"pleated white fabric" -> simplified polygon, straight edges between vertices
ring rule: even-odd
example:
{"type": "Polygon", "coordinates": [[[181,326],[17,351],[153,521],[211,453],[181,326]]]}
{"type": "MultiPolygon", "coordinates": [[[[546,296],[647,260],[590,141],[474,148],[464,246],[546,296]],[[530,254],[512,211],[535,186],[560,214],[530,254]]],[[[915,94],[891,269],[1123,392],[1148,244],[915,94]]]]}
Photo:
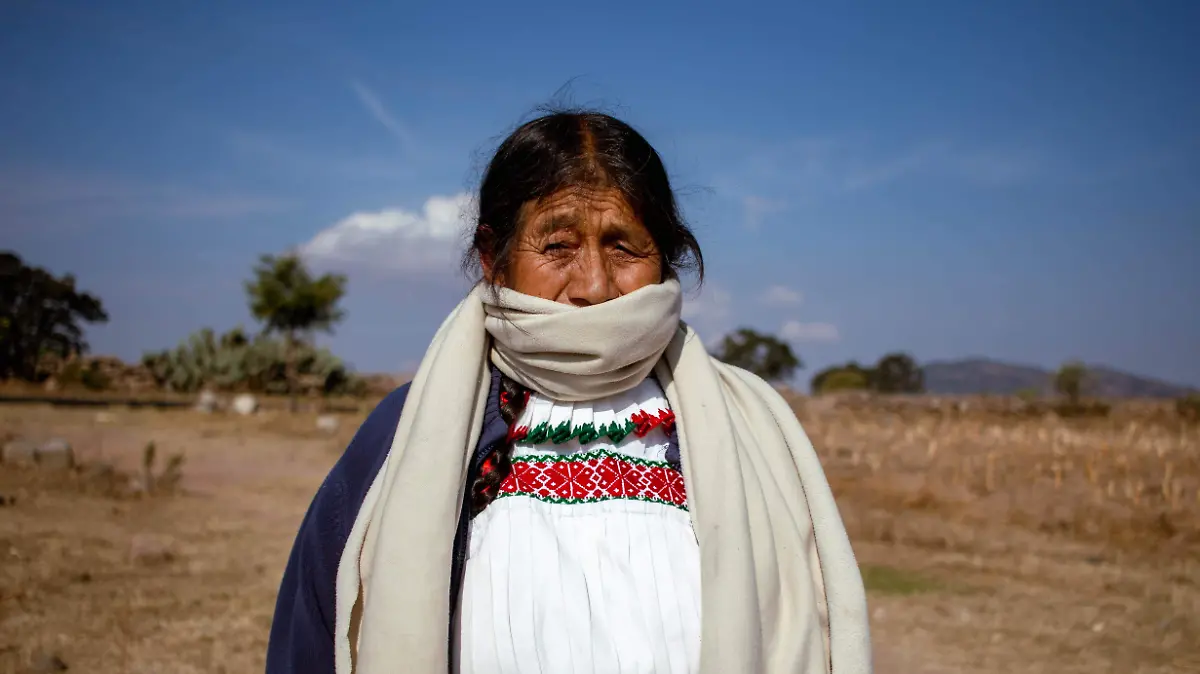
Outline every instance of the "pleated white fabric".
{"type": "MultiPolygon", "coordinates": [[[[700,635],[700,554],[681,490],[682,477],[667,458],[674,440],[666,425],[658,425],[641,437],[632,432],[616,442],[607,434],[582,444],[577,438],[561,444],[518,442],[514,448],[514,470],[500,496],[472,521],[459,624],[459,673],[687,674],[699,671],[700,635]],[[540,480],[539,468],[553,466],[558,479],[540,480]],[[562,480],[576,480],[573,488],[562,480]]],[[[660,415],[670,409],[663,392],[652,376],[625,393],[584,403],[558,403],[534,393],[517,425],[532,429],[547,421],[552,426],[590,424],[599,429],[621,424],[636,414],[660,415]]]]}

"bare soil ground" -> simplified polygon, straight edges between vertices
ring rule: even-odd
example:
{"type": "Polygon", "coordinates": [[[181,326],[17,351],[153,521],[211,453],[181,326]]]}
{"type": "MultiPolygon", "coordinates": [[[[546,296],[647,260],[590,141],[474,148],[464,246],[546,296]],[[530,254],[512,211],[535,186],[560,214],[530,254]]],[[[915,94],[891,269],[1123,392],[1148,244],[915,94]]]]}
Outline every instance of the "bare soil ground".
{"type": "MultiPolygon", "coordinates": [[[[1197,672],[1200,663],[1200,428],[1163,421],[1116,419],[1080,422],[963,415],[875,408],[799,399],[794,403],[826,466],[869,586],[876,668],[882,674],[969,672],[1197,672]]],[[[261,672],[277,586],[299,521],[319,483],[362,418],[347,415],[333,435],[316,432],[313,416],[269,412],[252,419],[155,410],[68,410],[12,405],[0,409],[0,432],[37,440],[63,436],[75,446],[84,467],[70,473],[0,466],[0,672],[156,672],[261,672]],[[163,458],[179,451],[186,456],[180,493],[138,496],[127,487],[150,440],[163,458]]]]}

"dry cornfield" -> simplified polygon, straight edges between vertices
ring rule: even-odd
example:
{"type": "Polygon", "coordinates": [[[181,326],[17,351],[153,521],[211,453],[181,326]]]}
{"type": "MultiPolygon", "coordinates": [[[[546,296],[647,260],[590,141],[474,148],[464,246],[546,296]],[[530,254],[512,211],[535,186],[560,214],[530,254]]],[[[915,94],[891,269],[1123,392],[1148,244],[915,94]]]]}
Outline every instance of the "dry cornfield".
{"type": "MultiPolygon", "coordinates": [[[[795,398],[792,403],[822,458],[861,562],[922,572],[928,587],[960,591],[954,611],[962,611],[961,638],[977,642],[974,652],[954,663],[962,671],[1146,671],[1200,671],[1200,426],[1180,422],[1164,404],[1119,404],[1108,418],[1070,419],[1013,413],[1012,405],[973,401],[826,399],[795,398]]],[[[925,598],[906,593],[904,618],[876,621],[876,633],[886,645],[895,630],[910,644],[912,610],[925,598]]],[[[942,639],[956,628],[934,621],[942,639]]],[[[876,596],[876,607],[893,600],[876,596]]]]}
{"type": "Polygon", "coordinates": [[[974,524],[1012,524],[1102,543],[1124,551],[1164,546],[1195,552],[1200,544],[1200,425],[1183,423],[1165,414],[1153,416],[1114,415],[1110,418],[1077,420],[1048,417],[1018,417],[990,414],[986,411],[956,413],[920,406],[839,405],[836,400],[806,402],[802,399],[794,405],[822,458],[830,477],[856,505],[867,502],[909,509],[928,509],[974,524]]]}
{"type": "MultiPolygon", "coordinates": [[[[868,583],[877,672],[888,674],[951,672],[1200,672],[1200,431],[1152,408],[1120,407],[1107,419],[1067,421],[1013,414],[973,403],[795,397],[793,405],[821,456],[868,583]]],[[[112,410],[106,413],[38,407],[0,407],[0,433],[69,439],[89,469],[66,477],[0,466],[0,495],[17,499],[0,513],[0,674],[55,666],[55,656],[76,672],[261,672],[276,588],[298,523],[319,483],[363,417],[347,415],[333,434],[316,430],[313,416],[271,411],[249,419],[184,411],[112,410]],[[93,469],[99,464],[136,472],[147,442],[154,440],[163,456],[185,453],[181,494],[135,499],[119,488],[121,476],[93,469]]]]}

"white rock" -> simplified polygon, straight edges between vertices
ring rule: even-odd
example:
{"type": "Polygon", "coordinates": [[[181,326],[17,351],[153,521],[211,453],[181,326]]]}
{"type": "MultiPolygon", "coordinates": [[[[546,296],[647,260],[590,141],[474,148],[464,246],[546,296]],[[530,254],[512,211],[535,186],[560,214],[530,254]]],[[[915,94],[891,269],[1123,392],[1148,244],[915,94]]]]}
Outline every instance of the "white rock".
{"type": "Polygon", "coordinates": [[[36,459],[39,467],[57,469],[66,469],[74,467],[75,459],[73,448],[66,440],[56,438],[45,443],[36,450],[36,459]]]}
{"type": "Polygon", "coordinates": [[[256,397],[250,394],[240,394],[233,399],[232,408],[237,414],[244,416],[248,416],[257,412],[258,408],[258,402],[256,397]]]}
{"type": "Polygon", "coordinates": [[[205,390],[200,393],[195,406],[196,411],[204,413],[212,413],[217,410],[219,402],[216,393],[210,390],[205,390]]]}
{"type": "Polygon", "coordinates": [[[316,428],[321,431],[328,433],[333,433],[338,430],[340,423],[338,418],[333,415],[326,414],[317,417],[316,422],[316,428]]]}

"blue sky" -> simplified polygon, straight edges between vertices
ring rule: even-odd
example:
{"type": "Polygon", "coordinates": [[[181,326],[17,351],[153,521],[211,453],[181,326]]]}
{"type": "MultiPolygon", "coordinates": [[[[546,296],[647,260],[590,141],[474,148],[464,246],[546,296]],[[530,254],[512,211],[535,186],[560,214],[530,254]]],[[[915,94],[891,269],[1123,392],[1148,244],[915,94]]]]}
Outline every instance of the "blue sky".
{"type": "Polygon", "coordinates": [[[301,247],[317,266],[349,274],[348,318],[326,342],[360,370],[395,371],[410,367],[467,284],[455,267],[460,211],[488,152],[504,135],[567,84],[571,103],[598,105],[636,125],[663,154],[706,254],[710,274],[702,291],[690,294],[687,315],[709,341],[742,324],[791,338],[811,374],[829,363],[905,349],[923,361],[979,355],[1047,366],[1077,358],[1200,386],[1200,133],[1200,4],[1189,2],[974,2],[738,3],[721,10],[666,3],[443,4],[377,3],[372,7],[310,2],[65,2],[41,0],[0,4],[0,245],[56,272],[69,272],[103,298],[113,320],[88,332],[95,351],[135,359],[145,350],[172,346],[196,328],[251,325],[241,285],[258,254],[301,247]]]}

